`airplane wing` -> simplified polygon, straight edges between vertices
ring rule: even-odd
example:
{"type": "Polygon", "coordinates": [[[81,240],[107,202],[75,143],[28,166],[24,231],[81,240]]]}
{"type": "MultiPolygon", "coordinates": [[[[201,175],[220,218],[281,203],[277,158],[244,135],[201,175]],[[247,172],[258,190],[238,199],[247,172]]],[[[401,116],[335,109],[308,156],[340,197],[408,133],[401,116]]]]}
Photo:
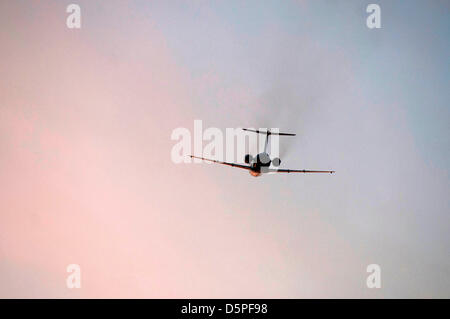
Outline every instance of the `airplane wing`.
{"type": "Polygon", "coordinates": [[[203,160],[212,162],[221,164],[226,165],[233,167],[237,167],[243,169],[251,170],[251,166],[242,165],[233,163],[223,162],[215,160],[203,158],[204,157],[199,157],[191,155],[189,156],[192,158],[196,158],[201,159],[203,160]]]}
{"type": "Polygon", "coordinates": [[[334,171],[329,171],[311,170],[300,170],[282,169],[269,169],[268,172],[271,173],[328,173],[332,174],[336,172],[334,171]]]}

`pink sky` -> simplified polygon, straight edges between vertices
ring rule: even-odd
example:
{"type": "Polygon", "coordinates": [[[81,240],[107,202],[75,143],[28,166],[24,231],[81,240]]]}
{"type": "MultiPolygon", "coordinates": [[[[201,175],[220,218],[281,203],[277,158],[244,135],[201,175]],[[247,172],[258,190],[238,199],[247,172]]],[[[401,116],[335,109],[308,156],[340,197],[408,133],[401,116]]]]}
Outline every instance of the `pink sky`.
{"type": "MultiPolygon", "coordinates": [[[[172,129],[183,126],[192,129],[194,119],[205,119],[205,126],[227,127],[253,124],[251,115],[262,100],[254,84],[232,83],[216,68],[195,76],[177,55],[160,26],[135,8],[116,1],[106,5],[84,2],[82,30],[70,30],[65,27],[65,3],[42,2],[38,5],[12,2],[0,4],[0,40],[2,44],[0,75],[0,297],[234,297],[378,297],[387,295],[382,291],[368,291],[365,287],[365,266],[376,261],[360,244],[365,235],[377,237],[376,230],[357,230],[351,238],[344,232],[350,225],[363,228],[377,221],[377,216],[365,223],[337,221],[335,216],[349,216],[354,206],[368,207],[371,200],[388,204],[400,177],[390,177],[386,187],[374,176],[372,199],[352,198],[360,194],[355,179],[342,177],[352,169],[341,165],[352,157],[333,157],[336,145],[304,159],[304,163],[327,167],[332,163],[341,167],[341,177],[282,176],[266,180],[252,179],[247,173],[209,165],[174,165],[170,159],[172,129]],[[66,266],[73,263],[80,264],[82,273],[82,289],[66,288],[66,266]],[[199,95],[215,101],[215,106],[203,112],[197,105],[199,95]],[[313,195],[303,198],[302,191],[313,195]],[[345,193],[334,194],[336,188],[345,193]]],[[[307,43],[319,58],[338,58],[342,72],[330,77],[324,85],[338,93],[342,76],[354,76],[346,54],[323,50],[310,39],[307,43]]],[[[413,154],[409,132],[402,131],[397,146],[406,143],[405,152],[413,154]]],[[[331,135],[312,130],[311,144],[323,144],[331,135]]],[[[337,126],[344,136],[354,135],[329,117],[330,122],[316,124],[320,128],[337,126]]],[[[393,112],[392,133],[402,129],[402,112],[393,112]]],[[[386,261],[392,253],[382,255],[377,245],[374,256],[386,261]]],[[[322,148],[301,144],[313,154],[322,148]]],[[[382,131],[383,118],[372,128],[382,131]]],[[[305,119],[301,129],[314,127],[305,119]]],[[[398,293],[396,288],[389,291],[388,297],[398,293]]],[[[292,156],[288,165],[298,165],[292,156]]],[[[312,112],[312,120],[321,114],[312,112]]],[[[393,222],[403,217],[394,215],[393,222]]]]}

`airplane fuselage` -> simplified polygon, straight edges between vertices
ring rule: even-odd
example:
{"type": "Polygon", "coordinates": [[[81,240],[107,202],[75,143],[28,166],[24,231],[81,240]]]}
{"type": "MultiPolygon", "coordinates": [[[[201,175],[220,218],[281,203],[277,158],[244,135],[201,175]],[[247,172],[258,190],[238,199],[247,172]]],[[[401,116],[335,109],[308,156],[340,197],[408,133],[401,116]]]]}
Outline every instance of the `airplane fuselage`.
{"type": "Polygon", "coordinates": [[[262,173],[255,170],[249,170],[250,175],[254,176],[252,177],[257,177],[261,175],[262,173]]]}
{"type": "MultiPolygon", "coordinates": [[[[268,169],[273,161],[270,157],[268,153],[264,152],[260,153],[255,157],[251,157],[251,156],[246,157],[246,162],[252,166],[251,170],[249,170],[250,175],[257,177],[264,173],[265,173],[269,170],[268,169]]],[[[282,162],[278,159],[277,160],[278,162],[282,162]]]]}

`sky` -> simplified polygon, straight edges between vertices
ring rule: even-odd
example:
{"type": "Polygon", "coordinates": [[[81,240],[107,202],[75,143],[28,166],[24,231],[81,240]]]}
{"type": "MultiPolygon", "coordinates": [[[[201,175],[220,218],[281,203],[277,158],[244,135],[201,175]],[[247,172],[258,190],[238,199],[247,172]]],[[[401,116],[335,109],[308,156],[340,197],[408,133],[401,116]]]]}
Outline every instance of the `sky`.
{"type": "Polygon", "coordinates": [[[80,1],[0,1],[0,298],[450,298],[449,107],[449,6],[448,1],[377,1],[381,9],[381,29],[366,28],[368,1],[80,1]],[[272,127],[298,135],[279,141],[283,168],[337,170],[335,175],[278,174],[253,178],[247,172],[218,165],[173,163],[171,156],[173,130],[182,126],[193,132],[194,120],[203,120],[203,128],[272,127]],[[81,7],[81,29],[68,29],[66,7],[73,2],[81,7]],[[380,265],[382,286],[378,289],[368,289],[366,267],[371,264],[380,265]],[[80,265],[81,288],[68,289],[66,282],[69,264],[80,265]]]}

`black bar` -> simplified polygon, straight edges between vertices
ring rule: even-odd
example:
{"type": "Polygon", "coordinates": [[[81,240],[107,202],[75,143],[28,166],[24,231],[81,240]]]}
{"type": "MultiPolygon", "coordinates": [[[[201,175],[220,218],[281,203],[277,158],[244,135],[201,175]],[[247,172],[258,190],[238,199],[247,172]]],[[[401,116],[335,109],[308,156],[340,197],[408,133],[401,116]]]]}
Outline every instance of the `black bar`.
{"type": "Polygon", "coordinates": [[[100,315],[111,315],[125,317],[129,317],[131,313],[141,313],[143,318],[154,318],[157,314],[167,318],[289,318],[308,318],[317,316],[343,314],[358,314],[363,317],[367,315],[383,318],[387,315],[385,307],[389,307],[389,313],[395,312],[403,314],[424,309],[434,313],[439,313],[439,307],[444,312],[449,305],[448,300],[397,300],[391,299],[385,300],[373,299],[359,300],[355,299],[335,300],[263,299],[142,299],[138,300],[132,299],[76,299],[70,300],[62,299],[52,300],[48,299],[30,300],[0,300],[0,307],[4,313],[8,307],[13,314],[18,315],[24,312],[30,312],[34,314],[42,313],[52,315],[63,315],[68,314],[83,317],[96,313],[100,315]]]}

